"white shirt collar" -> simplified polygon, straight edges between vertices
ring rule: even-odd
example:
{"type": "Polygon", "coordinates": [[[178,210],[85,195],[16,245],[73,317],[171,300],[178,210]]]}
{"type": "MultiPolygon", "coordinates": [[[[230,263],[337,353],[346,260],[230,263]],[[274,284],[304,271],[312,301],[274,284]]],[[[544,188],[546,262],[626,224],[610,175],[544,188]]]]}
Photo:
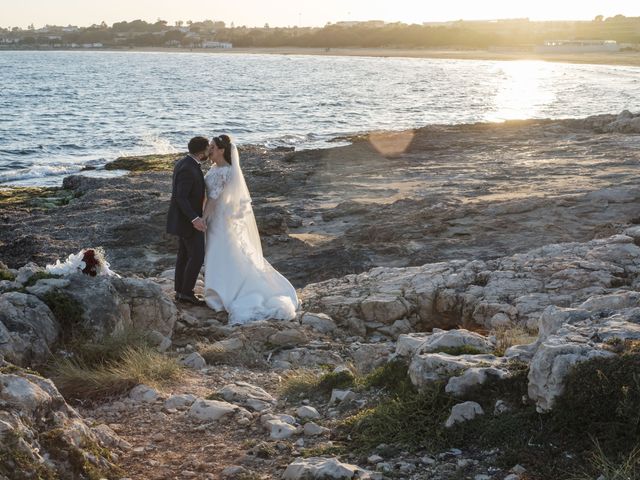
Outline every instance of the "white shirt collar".
{"type": "Polygon", "coordinates": [[[201,161],[199,160],[193,155],[189,153],[188,156],[195,160],[198,164],[199,165],[201,165],[201,161]]]}

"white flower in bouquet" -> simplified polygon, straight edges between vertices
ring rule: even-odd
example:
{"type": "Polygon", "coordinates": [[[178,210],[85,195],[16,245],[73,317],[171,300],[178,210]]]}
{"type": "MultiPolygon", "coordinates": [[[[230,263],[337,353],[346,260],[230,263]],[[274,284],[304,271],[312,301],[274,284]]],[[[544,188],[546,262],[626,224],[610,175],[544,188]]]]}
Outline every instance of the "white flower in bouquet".
{"type": "Polygon", "coordinates": [[[119,276],[109,268],[110,266],[106,260],[103,248],[96,248],[94,249],[82,249],[79,253],[69,255],[65,261],[56,260],[56,264],[50,264],[46,266],[46,271],[51,274],[65,276],[80,272],[90,276],[119,276]]]}

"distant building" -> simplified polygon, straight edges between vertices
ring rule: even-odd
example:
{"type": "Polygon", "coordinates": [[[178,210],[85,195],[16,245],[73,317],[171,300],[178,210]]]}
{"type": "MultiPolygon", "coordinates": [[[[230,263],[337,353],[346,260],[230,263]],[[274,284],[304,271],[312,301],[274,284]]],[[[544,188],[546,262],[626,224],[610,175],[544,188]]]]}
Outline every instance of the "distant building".
{"type": "Polygon", "coordinates": [[[609,53],[618,52],[620,48],[619,44],[615,41],[611,40],[551,40],[543,42],[544,44],[535,48],[535,53],[598,53],[596,52],[609,53]]]}
{"type": "Polygon", "coordinates": [[[380,20],[372,20],[368,21],[345,21],[337,22],[335,25],[340,27],[347,28],[359,26],[361,27],[378,28],[384,27],[386,23],[380,20]]]}
{"type": "Polygon", "coordinates": [[[203,41],[202,44],[202,48],[218,48],[229,49],[233,47],[232,43],[225,42],[209,41],[203,41]]]}

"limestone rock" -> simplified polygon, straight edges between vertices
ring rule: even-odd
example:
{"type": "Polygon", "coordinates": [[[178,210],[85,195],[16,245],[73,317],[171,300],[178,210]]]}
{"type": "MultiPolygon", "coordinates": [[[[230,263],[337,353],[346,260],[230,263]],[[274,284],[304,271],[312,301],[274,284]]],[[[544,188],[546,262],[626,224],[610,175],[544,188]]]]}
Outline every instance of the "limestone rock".
{"type": "Polygon", "coordinates": [[[623,341],[640,339],[640,324],[637,320],[637,313],[640,302],[640,295],[636,292],[620,292],[607,295],[596,295],[589,298],[576,309],[564,309],[548,308],[540,320],[541,332],[538,342],[534,344],[535,352],[530,363],[528,393],[530,398],[535,401],[538,411],[545,412],[552,408],[555,400],[564,390],[565,378],[573,365],[594,359],[616,355],[607,348],[605,342],[613,340],[623,341]]]}
{"type": "Polygon", "coordinates": [[[229,480],[237,479],[246,478],[250,475],[250,471],[246,468],[242,466],[234,465],[225,468],[221,473],[222,479],[229,480]]]}
{"type": "MultiPolygon", "coordinates": [[[[124,278],[105,276],[91,277],[78,272],[64,278],[68,283],[67,287],[57,289],[80,304],[83,312],[83,326],[98,340],[129,328],[150,332],[155,330],[166,337],[171,337],[177,317],[177,309],[173,301],[164,293],[159,285],[148,279],[124,278]]],[[[33,290],[39,295],[45,295],[46,288],[33,290]]]]}
{"type": "Polygon", "coordinates": [[[269,430],[270,438],[276,440],[281,440],[289,438],[298,432],[298,428],[292,424],[295,422],[288,422],[286,416],[282,415],[272,416],[262,421],[263,425],[269,430]]]}
{"type": "Polygon", "coordinates": [[[394,350],[394,345],[391,343],[366,343],[362,344],[358,343],[350,347],[351,354],[356,370],[361,373],[366,374],[387,362],[394,350]]]}
{"type": "Polygon", "coordinates": [[[150,280],[134,278],[113,278],[114,286],[123,300],[123,305],[127,306],[123,310],[125,319],[129,318],[133,327],[145,331],[156,331],[169,338],[172,336],[174,326],[177,319],[177,309],[173,301],[164,293],[159,285],[150,280]]]}
{"type": "Polygon", "coordinates": [[[182,364],[186,366],[195,370],[199,370],[203,369],[206,365],[206,360],[197,352],[193,352],[186,357],[182,360],[182,364]]]}
{"type": "Polygon", "coordinates": [[[308,406],[300,406],[296,411],[297,416],[302,419],[317,419],[322,418],[320,414],[315,408],[308,406]]]}
{"type": "Polygon", "coordinates": [[[173,395],[166,399],[164,403],[164,408],[168,410],[169,409],[175,409],[188,407],[192,405],[196,401],[197,397],[193,395],[189,394],[182,394],[178,395],[173,395]]]}
{"type": "Polygon", "coordinates": [[[536,407],[539,412],[549,411],[553,406],[555,400],[564,390],[564,379],[573,365],[599,357],[614,356],[611,352],[595,348],[585,343],[567,343],[563,337],[551,337],[540,345],[530,364],[528,391],[529,397],[536,402],[536,407]]]}
{"type": "Polygon", "coordinates": [[[364,320],[370,322],[379,322],[385,324],[391,324],[395,321],[404,317],[409,313],[408,304],[402,297],[390,295],[379,294],[373,295],[363,300],[360,306],[364,320]]]}
{"type": "Polygon", "coordinates": [[[51,381],[29,374],[17,367],[0,360],[1,371],[10,370],[11,374],[0,373],[0,458],[9,459],[19,456],[28,461],[20,462],[19,478],[87,478],[91,475],[98,475],[105,478],[114,476],[116,471],[111,454],[106,454],[98,447],[119,448],[126,448],[126,443],[117,442],[116,437],[99,428],[91,429],[65,401],[51,381]],[[65,460],[70,457],[84,458],[84,462],[71,464],[65,460]]]}
{"type": "Polygon", "coordinates": [[[344,363],[344,359],[337,353],[322,346],[317,348],[308,345],[307,347],[300,347],[281,351],[273,356],[273,361],[287,362],[290,367],[316,367],[320,365],[338,366],[344,363]]]}
{"type": "Polygon", "coordinates": [[[414,386],[421,388],[433,382],[451,377],[459,374],[473,367],[485,367],[492,366],[497,368],[504,364],[507,360],[491,355],[465,355],[455,356],[443,353],[425,354],[415,355],[412,360],[409,367],[409,375],[414,386]]]}
{"type": "Polygon", "coordinates": [[[451,414],[445,423],[445,427],[450,428],[457,423],[461,423],[475,418],[476,416],[485,414],[482,408],[477,402],[468,401],[454,406],[452,408],[451,414]]]}
{"type": "Polygon", "coordinates": [[[26,287],[27,292],[40,298],[41,298],[48,293],[56,289],[63,289],[69,286],[69,280],[64,278],[49,278],[39,280],[33,285],[29,287],[26,287]]]}
{"type": "Polygon", "coordinates": [[[103,424],[96,426],[92,429],[94,433],[100,441],[101,444],[109,448],[119,448],[123,450],[130,450],[132,447],[130,443],[120,437],[107,425],[103,424]]]}
{"type": "Polygon", "coordinates": [[[463,396],[476,386],[484,384],[489,378],[500,380],[508,377],[509,375],[508,371],[506,370],[493,367],[473,367],[465,371],[462,375],[453,377],[450,378],[445,388],[446,392],[458,397],[462,397],[463,396]]]}
{"type": "Polygon", "coordinates": [[[227,415],[234,413],[240,410],[240,407],[229,403],[213,400],[207,400],[199,398],[192,405],[188,413],[189,416],[194,419],[200,421],[216,421],[227,415]]]}
{"type": "Polygon", "coordinates": [[[283,475],[283,480],[324,480],[365,479],[370,479],[372,473],[353,465],[342,463],[337,458],[332,458],[311,457],[304,459],[299,459],[290,464],[286,469],[283,475]]]}
{"type": "Polygon", "coordinates": [[[7,359],[17,364],[25,366],[34,363],[44,363],[50,355],[50,348],[57,339],[60,331],[60,327],[49,307],[35,296],[17,292],[0,294],[0,354],[4,355],[7,359]]]}
{"type": "Polygon", "coordinates": [[[355,393],[350,390],[333,389],[332,392],[329,403],[330,405],[339,403],[348,402],[356,399],[355,393]]]}
{"type": "Polygon", "coordinates": [[[154,389],[144,384],[140,384],[135,387],[130,391],[129,396],[133,400],[137,402],[146,403],[154,403],[159,397],[159,393],[154,389]]]}
{"type": "Polygon", "coordinates": [[[405,338],[404,343],[410,343],[413,347],[418,339],[422,338],[424,341],[415,348],[414,353],[425,353],[438,352],[449,349],[460,349],[466,347],[476,350],[480,353],[488,353],[492,351],[494,347],[492,343],[485,337],[477,333],[469,331],[465,329],[456,329],[447,331],[439,329],[434,329],[432,333],[423,337],[419,336],[413,338],[409,340],[405,338]]]}
{"type": "Polygon", "coordinates": [[[228,402],[241,405],[255,411],[261,412],[270,409],[276,402],[275,398],[263,389],[245,382],[237,382],[225,386],[217,392],[228,402]]]}
{"type": "Polygon", "coordinates": [[[396,344],[396,355],[403,357],[410,357],[414,355],[418,350],[420,346],[424,344],[429,335],[428,333],[411,333],[398,336],[396,344]]]}
{"type": "Polygon", "coordinates": [[[44,269],[43,269],[34,263],[31,262],[18,269],[18,272],[16,276],[15,281],[23,285],[27,283],[35,274],[44,272],[44,269]]]}
{"type": "Polygon", "coordinates": [[[34,413],[37,409],[45,407],[52,402],[51,396],[37,384],[32,381],[27,377],[11,374],[4,375],[0,373],[0,400],[5,402],[10,407],[19,408],[34,413]]]}
{"type": "Polygon", "coordinates": [[[318,436],[327,434],[331,431],[327,428],[319,425],[313,422],[309,422],[304,424],[304,436],[318,436]]]}
{"type": "MultiPolygon", "coordinates": [[[[523,253],[488,261],[451,261],[414,267],[400,268],[379,267],[363,273],[307,286],[300,295],[304,300],[303,309],[321,311],[331,316],[340,327],[347,327],[352,321],[367,325],[369,332],[360,330],[358,336],[376,335],[379,331],[391,336],[404,332],[387,328],[397,321],[407,321],[417,329],[465,327],[471,325],[486,327],[505,326],[519,323],[532,328],[536,327],[541,314],[548,306],[581,308],[580,304],[594,295],[610,295],[620,287],[632,284],[640,271],[640,247],[635,244],[635,230],[630,230],[628,235],[617,235],[584,243],[552,244],[523,253]]],[[[597,191],[589,201],[596,202],[613,202],[628,201],[637,194],[626,189],[614,189],[597,191]]],[[[399,354],[408,356],[417,341],[401,341],[399,354]]],[[[488,348],[479,341],[479,348],[488,348]]]]}
{"type": "Polygon", "coordinates": [[[333,319],[327,315],[323,313],[305,313],[301,319],[301,324],[310,326],[313,329],[319,332],[324,333],[330,333],[336,330],[337,326],[333,319]]]}

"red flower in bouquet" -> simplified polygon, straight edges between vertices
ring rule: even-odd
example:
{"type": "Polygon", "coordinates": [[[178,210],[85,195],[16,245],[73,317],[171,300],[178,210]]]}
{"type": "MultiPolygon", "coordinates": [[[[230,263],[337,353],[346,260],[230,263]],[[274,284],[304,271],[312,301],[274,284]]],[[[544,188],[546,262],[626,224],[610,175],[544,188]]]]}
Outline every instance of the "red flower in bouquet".
{"type": "Polygon", "coordinates": [[[98,259],[95,250],[91,249],[84,250],[82,261],[85,265],[84,269],[82,269],[82,273],[93,277],[97,276],[101,263],[98,259]]]}

